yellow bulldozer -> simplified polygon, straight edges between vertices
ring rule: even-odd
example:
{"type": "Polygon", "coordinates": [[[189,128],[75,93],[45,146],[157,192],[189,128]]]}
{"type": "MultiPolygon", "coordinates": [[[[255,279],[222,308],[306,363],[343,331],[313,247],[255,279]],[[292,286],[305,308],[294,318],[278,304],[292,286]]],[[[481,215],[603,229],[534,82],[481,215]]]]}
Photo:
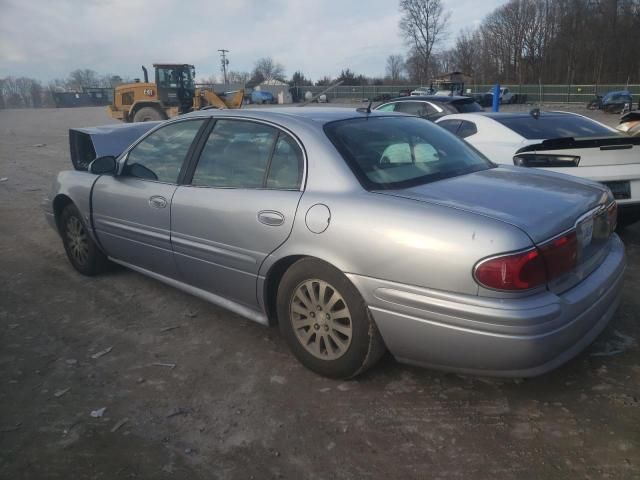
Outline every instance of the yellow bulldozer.
{"type": "Polygon", "coordinates": [[[206,88],[195,88],[195,69],[193,65],[185,64],[153,64],[155,71],[155,83],[149,82],[147,69],[143,66],[144,82],[138,82],[119,85],[114,90],[114,99],[112,104],[107,107],[108,114],[113,118],[127,122],[138,122],[162,120],[174,117],[181,114],[206,108],[232,109],[241,108],[244,98],[244,91],[240,90],[226,93],[218,93],[206,88]]]}

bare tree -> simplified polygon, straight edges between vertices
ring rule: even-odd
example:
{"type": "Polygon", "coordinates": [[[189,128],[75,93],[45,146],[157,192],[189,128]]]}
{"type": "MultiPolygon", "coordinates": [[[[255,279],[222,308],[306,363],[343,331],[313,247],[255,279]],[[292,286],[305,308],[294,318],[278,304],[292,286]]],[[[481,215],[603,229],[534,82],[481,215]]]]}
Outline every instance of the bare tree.
{"type": "Polygon", "coordinates": [[[456,40],[455,46],[452,50],[452,59],[455,66],[454,68],[466,74],[473,76],[476,72],[479,59],[478,57],[481,39],[477,33],[470,30],[462,30],[459,34],[456,40]]]}
{"type": "Polygon", "coordinates": [[[258,78],[262,77],[262,81],[270,81],[275,80],[284,81],[285,75],[285,70],[283,65],[274,61],[271,57],[265,57],[256,61],[253,72],[253,77],[258,78]]]}
{"type": "Polygon", "coordinates": [[[399,25],[406,42],[411,46],[414,63],[419,67],[421,83],[427,82],[429,73],[429,64],[434,48],[445,36],[451,12],[445,11],[441,0],[400,0],[401,21],[399,25]]]}
{"type": "Polygon", "coordinates": [[[229,83],[239,83],[246,84],[251,77],[250,72],[230,71],[227,74],[227,76],[229,83]]]}
{"type": "Polygon", "coordinates": [[[404,59],[402,55],[393,54],[387,57],[386,66],[386,77],[393,83],[399,82],[403,78],[403,74],[405,70],[405,64],[404,59]]]}
{"type": "Polygon", "coordinates": [[[70,73],[67,82],[67,88],[73,90],[79,91],[86,87],[93,87],[98,86],[98,76],[96,72],[90,69],[76,69],[70,73]]]}

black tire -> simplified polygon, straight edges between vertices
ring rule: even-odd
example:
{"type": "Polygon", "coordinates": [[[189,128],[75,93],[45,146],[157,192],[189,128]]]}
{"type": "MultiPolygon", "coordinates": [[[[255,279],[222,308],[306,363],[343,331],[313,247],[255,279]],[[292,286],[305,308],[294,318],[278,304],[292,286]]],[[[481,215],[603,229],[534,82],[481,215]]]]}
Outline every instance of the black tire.
{"type": "Polygon", "coordinates": [[[73,267],[80,273],[87,276],[94,276],[104,271],[108,264],[108,260],[104,253],[100,250],[91,237],[81,214],[75,205],[69,204],[62,212],[59,221],[59,225],[60,233],[67,256],[73,267]]]}
{"type": "Polygon", "coordinates": [[[136,111],[133,118],[133,122],[138,122],[157,121],[166,119],[166,115],[158,109],[153,107],[143,107],[136,111]]]}
{"type": "Polygon", "coordinates": [[[599,101],[597,100],[593,100],[588,103],[586,108],[589,110],[597,110],[599,107],[599,101]]]}
{"type": "MultiPolygon", "coordinates": [[[[290,267],[284,275],[279,285],[277,299],[277,310],[280,329],[292,352],[305,367],[321,375],[332,378],[352,378],[366,371],[380,359],[386,350],[381,336],[363,299],[355,287],[342,272],[317,259],[307,258],[298,261],[290,267]],[[351,336],[347,347],[342,349],[340,356],[334,359],[323,359],[310,352],[310,347],[305,347],[296,330],[318,342],[318,352],[322,357],[321,346],[331,349],[333,354],[340,348],[333,338],[346,342],[345,337],[332,327],[346,326],[338,322],[339,317],[329,320],[329,315],[324,325],[318,328],[318,324],[311,326],[294,329],[293,321],[321,321],[308,319],[301,315],[299,320],[294,320],[291,314],[300,315],[291,309],[297,298],[297,294],[306,282],[323,282],[327,285],[324,296],[330,304],[334,294],[339,294],[340,300],[326,310],[329,313],[347,310],[350,315],[348,322],[351,336]],[[328,348],[326,343],[331,334],[331,338],[328,348]],[[324,334],[324,341],[318,340],[324,334]]],[[[319,309],[318,318],[325,315],[324,310],[319,309]]],[[[306,298],[313,302],[312,294],[306,298]]],[[[320,296],[316,290],[316,299],[320,296]]],[[[307,341],[307,346],[314,342],[307,341]]]]}

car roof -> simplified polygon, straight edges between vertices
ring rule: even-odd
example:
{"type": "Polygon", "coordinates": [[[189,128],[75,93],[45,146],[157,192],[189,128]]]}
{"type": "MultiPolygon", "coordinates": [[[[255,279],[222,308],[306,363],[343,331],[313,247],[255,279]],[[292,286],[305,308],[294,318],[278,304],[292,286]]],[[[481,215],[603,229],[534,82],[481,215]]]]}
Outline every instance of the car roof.
{"type": "Polygon", "coordinates": [[[384,103],[407,101],[432,101],[442,103],[452,103],[459,100],[475,100],[471,97],[467,96],[460,96],[426,95],[416,95],[412,96],[408,96],[400,97],[393,98],[384,103]]]}
{"type": "Polygon", "coordinates": [[[226,109],[220,110],[216,109],[202,110],[194,112],[181,116],[208,116],[212,117],[222,115],[227,116],[248,117],[265,120],[278,120],[295,119],[310,123],[323,125],[335,121],[355,118],[395,116],[402,117],[406,114],[393,112],[381,112],[372,109],[370,113],[367,113],[362,109],[339,107],[274,107],[272,108],[256,108],[226,109]]]}

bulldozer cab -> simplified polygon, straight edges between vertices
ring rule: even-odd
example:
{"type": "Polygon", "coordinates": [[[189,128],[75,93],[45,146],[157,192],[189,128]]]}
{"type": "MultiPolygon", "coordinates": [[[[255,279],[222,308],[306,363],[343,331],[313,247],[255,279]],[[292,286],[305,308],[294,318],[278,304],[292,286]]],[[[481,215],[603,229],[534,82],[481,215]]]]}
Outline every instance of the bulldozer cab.
{"type": "Polygon", "coordinates": [[[195,93],[195,69],[193,65],[183,64],[154,64],[158,99],[166,106],[178,107],[182,114],[191,110],[195,93]]]}

